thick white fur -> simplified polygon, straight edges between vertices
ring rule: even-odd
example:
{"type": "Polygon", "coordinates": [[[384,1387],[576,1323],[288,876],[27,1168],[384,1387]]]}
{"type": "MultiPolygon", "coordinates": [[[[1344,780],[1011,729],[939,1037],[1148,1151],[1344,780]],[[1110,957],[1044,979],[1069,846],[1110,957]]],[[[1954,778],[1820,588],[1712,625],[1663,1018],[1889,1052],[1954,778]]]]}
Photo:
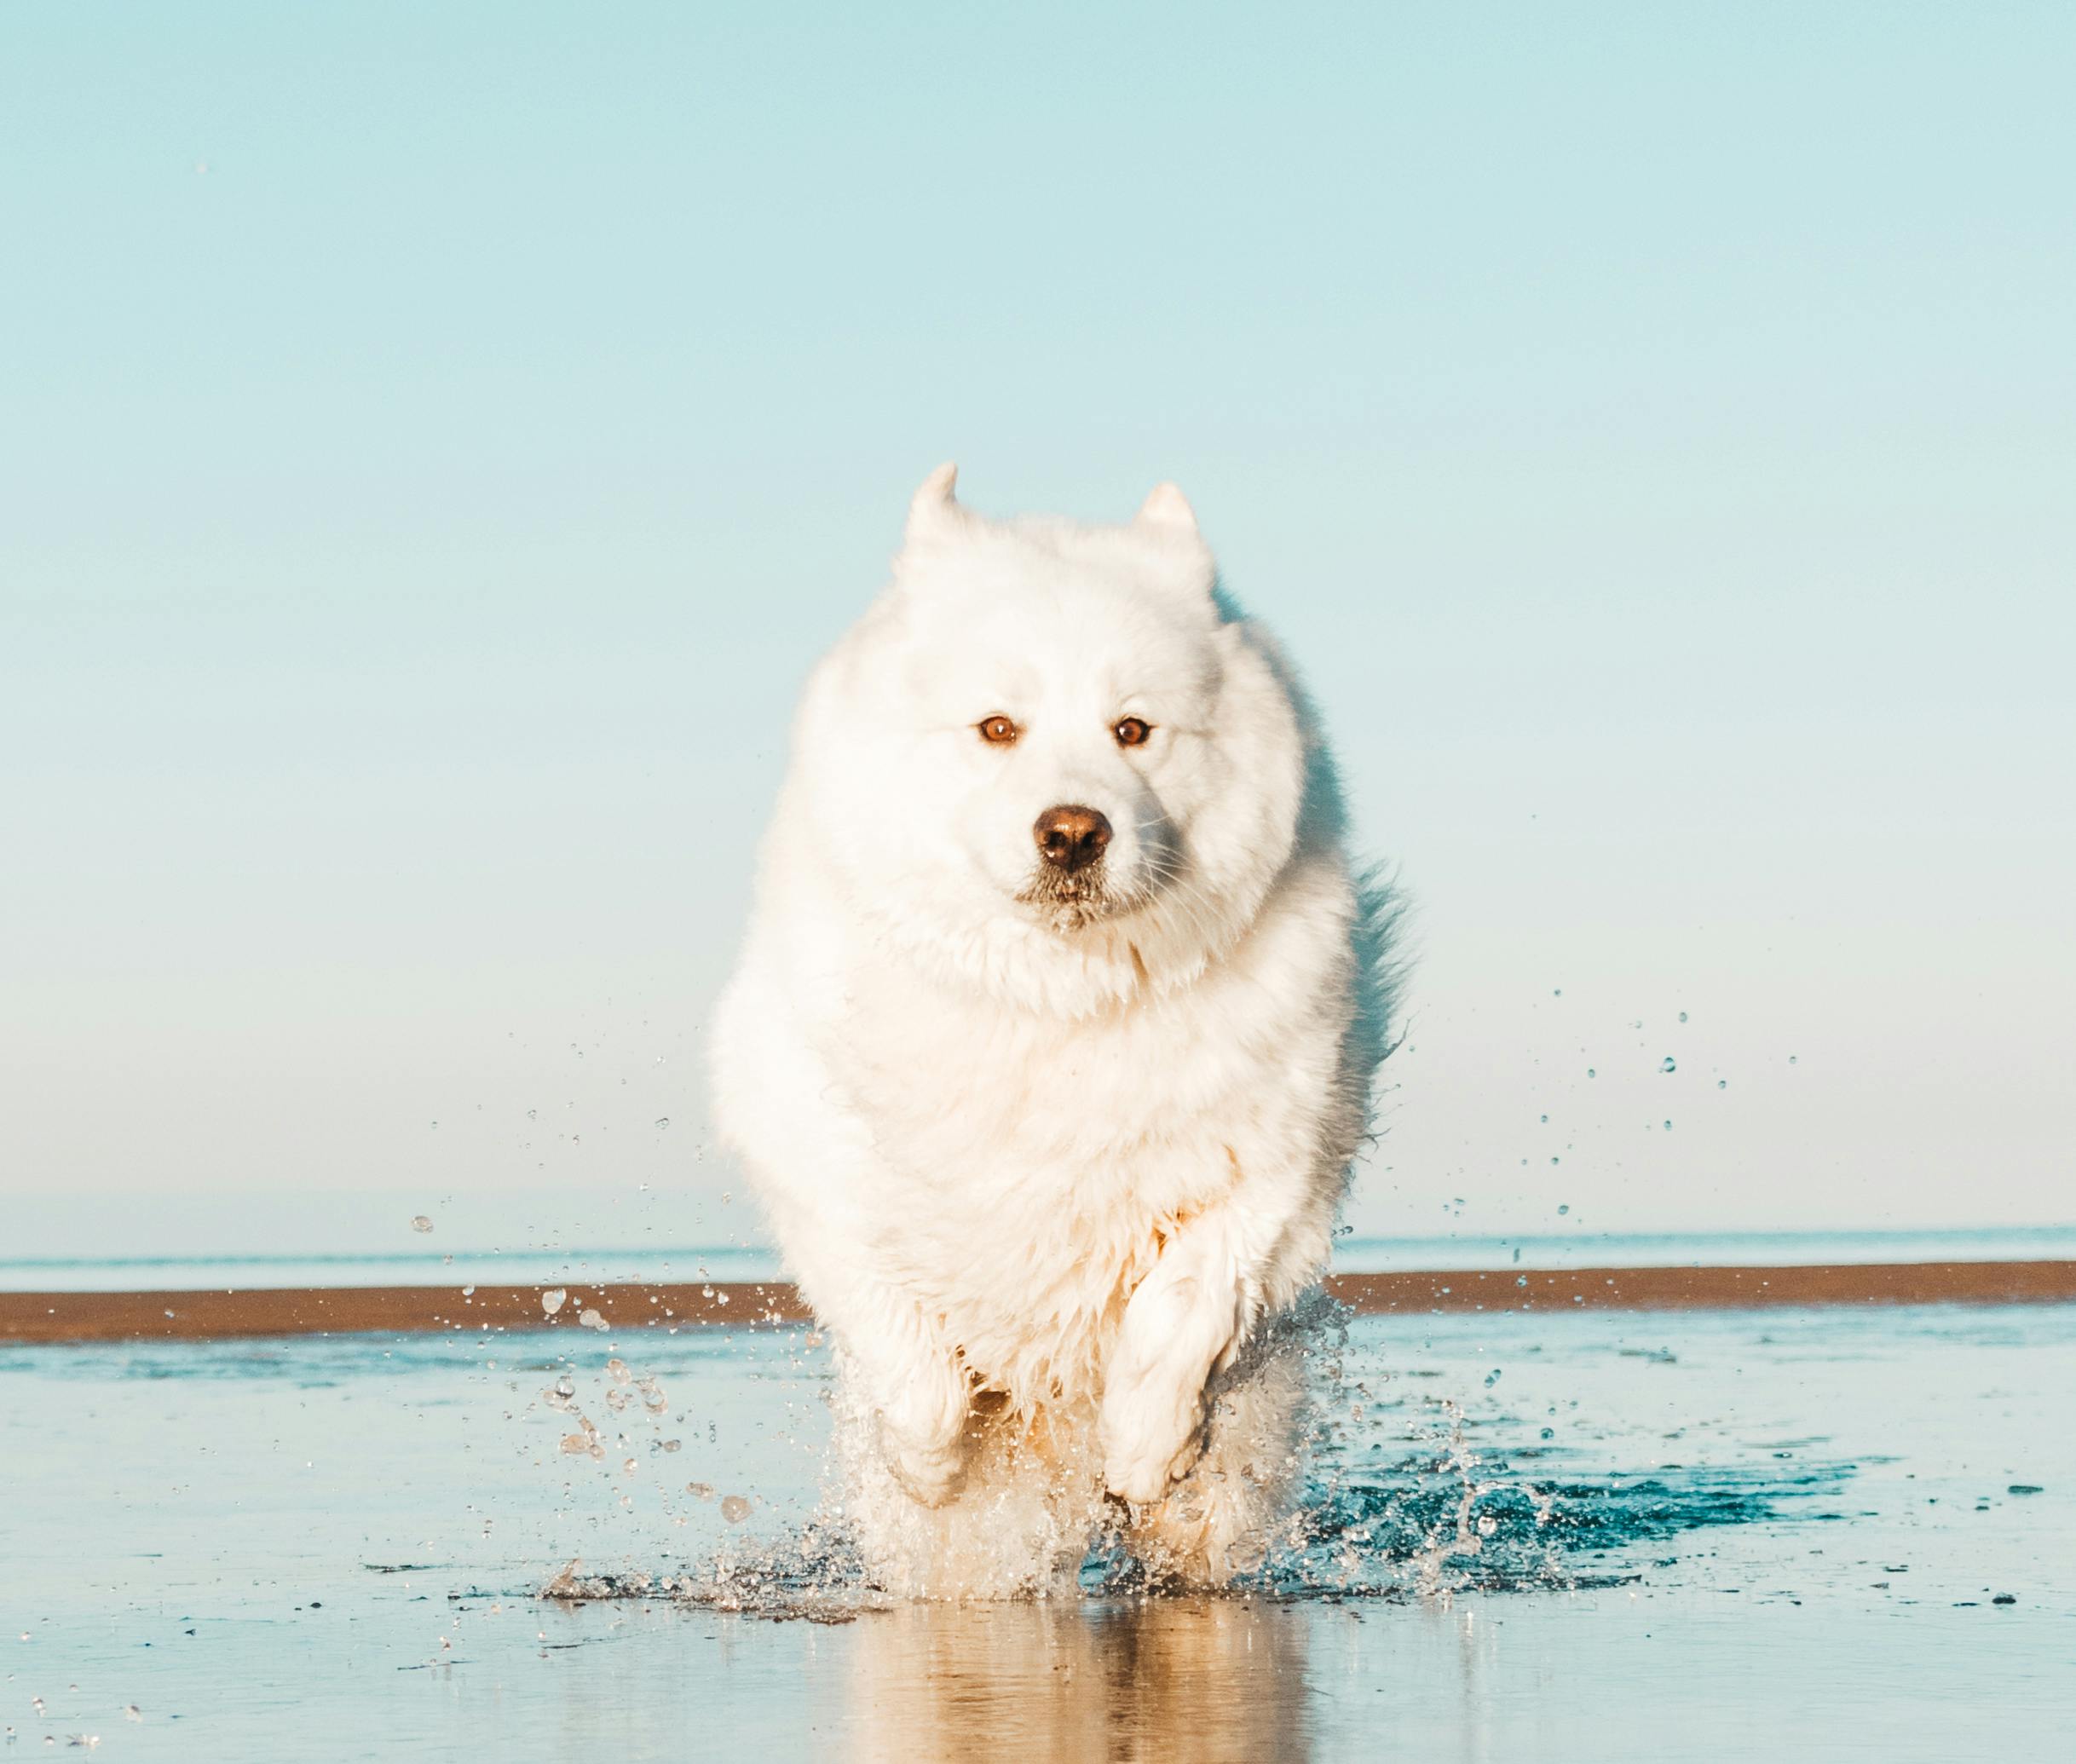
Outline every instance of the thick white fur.
{"type": "Polygon", "coordinates": [[[1319,1280],[1381,1048],[1382,982],[1373,906],[1350,871],[1330,770],[1283,666],[1259,626],[1226,610],[1188,503],[1164,485],[1127,526],[981,518],[954,500],[949,466],[918,491],[891,585],[814,672],[801,705],[747,943],[715,1023],[712,1053],[719,1125],[756,1183],[788,1263],[839,1347],[856,1457],[851,1514],[883,1579],[920,1591],[1003,1590],[1077,1560],[1087,1541],[1074,1490],[1123,1498],[1133,1544],[1171,1573],[1218,1582],[1247,1559],[1291,1468],[1297,1379],[1261,1328],[1319,1280]],[[1056,804],[1098,808],[1114,827],[1098,902],[1028,898],[1040,868],[1032,823],[1056,804]],[[1020,727],[1013,745],[989,745],[976,726],[998,714],[1020,727]],[[1121,747],[1112,730],[1127,715],[1153,726],[1143,747],[1121,747]],[[1023,1539],[1004,1571],[1004,1528],[1023,1539]]]}

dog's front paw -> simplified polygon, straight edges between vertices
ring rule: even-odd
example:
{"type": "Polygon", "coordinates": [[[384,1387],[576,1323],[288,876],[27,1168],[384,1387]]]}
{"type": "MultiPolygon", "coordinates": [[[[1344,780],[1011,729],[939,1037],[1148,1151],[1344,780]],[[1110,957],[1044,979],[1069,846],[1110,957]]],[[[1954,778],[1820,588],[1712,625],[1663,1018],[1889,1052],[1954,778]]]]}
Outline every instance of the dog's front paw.
{"type": "Polygon", "coordinates": [[[964,1481],[966,1467],[963,1440],[956,1438],[948,1444],[903,1441],[890,1428],[884,1432],[885,1458],[897,1483],[912,1500],[926,1507],[939,1507],[954,1496],[964,1481]]]}
{"type": "Polygon", "coordinates": [[[1163,1461],[1160,1456],[1122,1457],[1113,1453],[1106,1458],[1105,1479],[1108,1490],[1135,1506],[1150,1506],[1163,1499],[1175,1484],[1186,1476],[1202,1454],[1202,1439],[1193,1433],[1180,1450],[1163,1461]]]}
{"type": "Polygon", "coordinates": [[[1136,1506],[1156,1502],[1193,1467],[1203,1448],[1204,1401],[1202,1391],[1159,1395],[1141,1386],[1121,1397],[1107,1397],[1102,1411],[1101,1431],[1106,1488],[1136,1506]]]}

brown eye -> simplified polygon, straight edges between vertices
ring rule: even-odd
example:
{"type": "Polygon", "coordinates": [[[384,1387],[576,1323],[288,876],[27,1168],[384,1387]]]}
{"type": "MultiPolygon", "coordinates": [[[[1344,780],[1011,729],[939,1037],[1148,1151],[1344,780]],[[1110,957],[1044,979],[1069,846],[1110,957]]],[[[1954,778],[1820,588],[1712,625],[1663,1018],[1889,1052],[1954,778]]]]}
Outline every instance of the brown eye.
{"type": "Polygon", "coordinates": [[[1151,731],[1150,724],[1135,717],[1126,717],[1112,726],[1114,737],[1121,747],[1136,747],[1144,743],[1148,738],[1151,731]]]}
{"type": "Polygon", "coordinates": [[[977,725],[978,732],[985,741],[996,745],[1007,745],[1014,742],[1019,732],[1017,725],[1006,716],[994,715],[985,719],[977,725]]]}

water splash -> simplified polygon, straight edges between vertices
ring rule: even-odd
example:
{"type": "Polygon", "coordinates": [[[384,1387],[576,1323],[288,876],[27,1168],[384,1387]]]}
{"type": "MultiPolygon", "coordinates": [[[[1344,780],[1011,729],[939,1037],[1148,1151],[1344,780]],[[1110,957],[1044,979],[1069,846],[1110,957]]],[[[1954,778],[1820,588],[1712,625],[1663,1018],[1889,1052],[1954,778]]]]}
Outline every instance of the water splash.
{"type": "MultiPolygon", "coordinates": [[[[1683,1536],[1727,1526],[1814,1521],[1854,1473],[1852,1464],[1656,1464],[1632,1472],[1589,1463],[1584,1448],[1553,1444],[1554,1431],[1495,1408],[1497,1368],[1472,1400],[1410,1390],[1387,1342],[1351,1352],[1345,1314],[1315,1318],[1295,1349],[1312,1398],[1300,1473],[1281,1513],[1234,1561],[1229,1594],[1280,1600],[1447,1600],[1460,1594],[1589,1589],[1635,1582],[1673,1559],[1664,1549],[1683,1536]]],[[[760,1537],[748,1499],[732,1495],[718,1502],[725,1528],[695,1560],[672,1568],[558,1575],[545,1595],[562,1600],[672,1599],[744,1614],[830,1622],[957,1590],[877,1574],[860,1539],[859,1513],[872,1489],[840,1424],[821,1503],[804,1520],[760,1537]]],[[[982,1595],[1103,1600],[1183,1590],[1130,1548],[1128,1510],[1093,1491],[1086,1505],[1037,1500],[1009,1482],[977,1513],[977,1532],[1001,1548],[982,1595]]],[[[697,1481],[684,1491],[712,1503],[719,1491],[697,1481]]],[[[592,1439],[578,1434],[563,1449],[589,1454],[592,1439]]]]}

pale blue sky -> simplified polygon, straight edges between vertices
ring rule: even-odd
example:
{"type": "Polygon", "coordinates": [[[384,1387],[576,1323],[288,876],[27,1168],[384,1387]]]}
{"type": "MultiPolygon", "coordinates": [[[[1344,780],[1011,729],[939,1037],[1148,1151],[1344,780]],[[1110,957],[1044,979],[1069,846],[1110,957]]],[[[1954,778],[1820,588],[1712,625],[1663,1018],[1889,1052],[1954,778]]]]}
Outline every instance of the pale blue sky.
{"type": "Polygon", "coordinates": [[[1282,631],[1326,707],[1368,848],[1399,862],[1419,908],[1415,1027],[1356,1220],[1366,1231],[1599,1227],[2062,1221],[2076,1218],[2070,1139],[2076,616],[2075,10],[2056,6],[920,9],[21,5],[0,12],[0,1194],[471,1192],[544,1183],[575,1224],[677,1184],[724,1231],[695,1058],[803,669],[875,589],[912,483],[950,456],[977,504],[1122,516],[1161,477],[1185,486],[1238,593],[1282,631]]]}

